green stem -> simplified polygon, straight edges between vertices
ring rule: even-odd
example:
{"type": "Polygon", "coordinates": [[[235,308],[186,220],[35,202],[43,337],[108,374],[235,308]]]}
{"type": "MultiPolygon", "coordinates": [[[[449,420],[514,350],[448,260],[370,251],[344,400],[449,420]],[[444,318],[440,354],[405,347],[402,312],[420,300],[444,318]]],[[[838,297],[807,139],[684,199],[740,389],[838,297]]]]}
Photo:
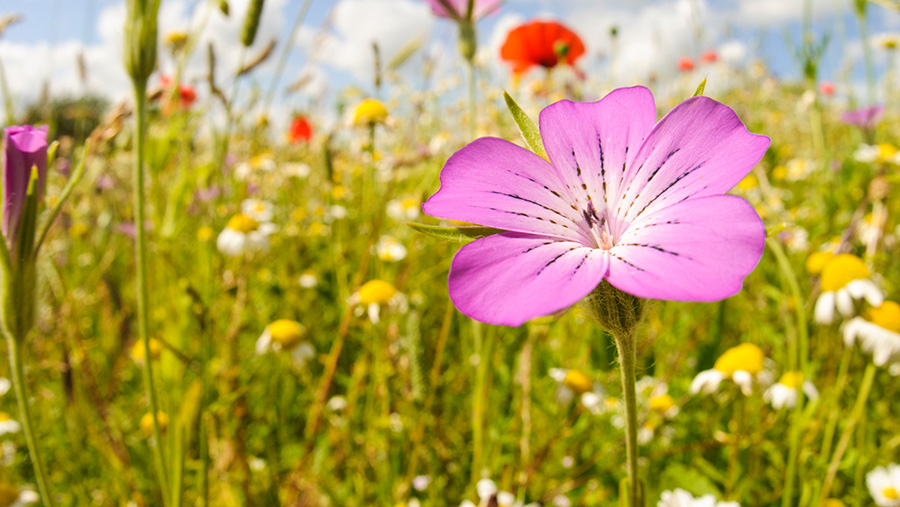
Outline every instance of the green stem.
{"type": "Polygon", "coordinates": [[[487,333],[483,333],[483,327],[480,322],[472,321],[475,340],[475,350],[478,351],[479,359],[476,375],[476,384],[473,396],[472,420],[473,440],[473,452],[471,476],[473,485],[481,476],[481,465],[483,453],[485,399],[487,395],[485,387],[490,359],[494,333],[489,329],[487,333]]]}
{"type": "Polygon", "coordinates": [[[856,401],[847,424],[842,434],[829,465],[820,495],[818,505],[821,507],[828,498],[832,484],[837,473],[840,463],[853,435],[855,426],[859,421],[863,415],[868,397],[872,387],[875,375],[877,369],[872,362],[867,367],[856,401]]]}
{"type": "Polygon", "coordinates": [[[477,133],[476,112],[477,108],[476,99],[476,76],[474,63],[470,59],[467,63],[468,77],[468,90],[469,112],[469,128],[470,138],[473,139],[476,137],[477,133]]]}
{"type": "Polygon", "coordinates": [[[306,0],[302,6],[296,17],[289,36],[277,62],[273,77],[266,95],[263,107],[263,113],[267,115],[275,95],[278,83],[283,73],[290,52],[294,45],[297,34],[310,7],[312,0],[306,0]]]}
{"type": "Polygon", "coordinates": [[[841,412],[839,405],[839,401],[843,391],[845,384],[853,349],[852,347],[845,347],[843,351],[835,384],[836,392],[831,395],[828,399],[833,400],[833,405],[824,433],[821,456],[826,457],[830,456],[831,449],[838,419],[841,412]]]}
{"type": "Polygon", "coordinates": [[[144,182],[144,154],[146,127],[146,84],[134,83],[135,107],[135,123],[134,134],[135,156],[134,179],[134,218],[136,234],[135,245],[137,272],[138,335],[144,346],[143,378],[149,401],[153,424],[154,441],[152,445],[155,465],[163,500],[163,506],[168,505],[169,499],[168,477],[162,447],[161,433],[158,418],[158,402],[154,385],[149,337],[147,272],[146,265],[145,201],[144,182]]]}
{"type": "Polygon", "coordinates": [[[633,334],[632,335],[615,336],[618,352],[625,405],[625,429],[626,457],[630,507],[638,507],[643,505],[638,474],[638,454],[637,429],[638,431],[636,392],[635,386],[636,378],[635,370],[636,360],[636,351],[633,334]]]}
{"type": "Polygon", "coordinates": [[[870,47],[865,7],[860,8],[862,9],[857,9],[857,20],[859,24],[860,40],[862,44],[863,53],[867,86],[868,101],[869,105],[873,105],[876,100],[874,64],[873,62],[871,46],[870,47]]]}
{"type": "Polygon", "coordinates": [[[12,381],[16,395],[25,438],[35,474],[39,492],[44,505],[50,507],[55,505],[48,486],[48,482],[46,478],[45,469],[35,436],[26,389],[23,370],[21,344],[19,340],[8,333],[7,338],[9,350],[9,356],[12,381]]]}

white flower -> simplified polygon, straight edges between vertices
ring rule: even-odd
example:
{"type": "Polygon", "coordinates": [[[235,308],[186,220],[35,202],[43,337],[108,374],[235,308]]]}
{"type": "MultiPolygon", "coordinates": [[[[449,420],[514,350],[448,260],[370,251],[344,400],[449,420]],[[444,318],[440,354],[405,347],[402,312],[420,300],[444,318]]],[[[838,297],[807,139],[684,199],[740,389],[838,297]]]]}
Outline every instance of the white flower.
{"type": "Polygon", "coordinates": [[[752,395],[754,383],[767,384],[771,381],[770,375],[766,368],[766,362],[765,355],[759,347],[753,344],[745,343],[729,349],[718,358],[713,369],[700,372],[692,382],[690,390],[692,394],[702,393],[711,394],[717,390],[722,381],[729,378],[740,387],[743,394],[747,396],[752,395]]]}
{"type": "Polygon", "coordinates": [[[427,475],[420,475],[413,478],[412,485],[414,489],[421,492],[425,490],[429,486],[432,481],[431,476],[427,475]]]}
{"type": "Polygon", "coordinates": [[[854,313],[854,299],[865,299],[871,306],[879,306],[883,300],[883,295],[876,285],[870,278],[868,269],[862,259],[850,254],[842,254],[832,257],[823,268],[820,281],[822,290],[814,309],[814,319],[821,324],[829,324],[834,321],[835,309],[847,318],[854,313]]]}
{"type": "Polygon", "coordinates": [[[656,507],[740,507],[737,502],[731,502],[717,501],[714,495],[709,494],[699,498],[695,498],[691,493],[679,488],[672,491],[664,491],[656,507]]]}
{"type": "Polygon", "coordinates": [[[818,392],[814,385],[808,380],[804,381],[801,372],[786,372],[778,382],[769,387],[764,394],[764,400],[770,403],[774,409],[789,408],[796,407],[798,396],[797,386],[802,386],[803,391],[810,400],[816,400],[818,397],[818,392]]]}
{"type": "Polygon", "coordinates": [[[217,239],[217,248],[223,254],[230,257],[237,257],[247,254],[268,251],[270,245],[269,236],[278,229],[275,225],[267,222],[261,223],[239,212],[232,217],[217,239]]]}
{"type": "Polygon", "coordinates": [[[343,396],[337,395],[329,399],[326,405],[329,410],[336,411],[343,411],[347,406],[347,401],[343,396]]]}
{"type": "Polygon", "coordinates": [[[8,392],[11,387],[11,382],[6,378],[0,377],[0,396],[2,396],[8,392]]]}
{"type": "Polygon", "coordinates": [[[866,482],[870,493],[877,506],[882,507],[900,507],[900,465],[893,463],[885,467],[877,467],[866,475],[866,482]]]}
{"type": "Polygon", "coordinates": [[[0,412],[0,435],[3,435],[11,433],[16,433],[20,431],[20,425],[16,420],[11,419],[10,415],[4,412],[0,412]]]}
{"type": "Polygon", "coordinates": [[[335,204],[329,207],[328,211],[328,215],[326,217],[326,221],[343,220],[347,215],[347,211],[345,207],[340,205],[335,204]]]}
{"type": "Polygon", "coordinates": [[[492,495],[496,494],[498,490],[496,484],[491,480],[486,478],[478,481],[476,485],[476,491],[480,500],[484,501],[489,499],[492,495]]]}
{"type": "Polygon", "coordinates": [[[318,284],[318,280],[314,272],[307,270],[302,273],[298,280],[299,285],[304,288],[308,289],[313,288],[318,284]]]}
{"type": "Polygon", "coordinates": [[[257,222],[270,222],[274,215],[274,207],[271,203],[259,199],[252,198],[246,199],[241,203],[241,213],[257,222]]]}
{"type": "Polygon", "coordinates": [[[291,353],[292,359],[297,366],[304,366],[307,361],[315,356],[315,350],[309,342],[301,341],[306,329],[298,322],[286,319],[280,319],[269,324],[256,342],[256,353],[260,355],[270,351],[287,351],[291,353]]]}
{"type": "Polygon", "coordinates": [[[690,391],[693,395],[701,392],[705,394],[711,394],[717,391],[721,383],[726,377],[724,373],[714,369],[699,372],[691,384],[690,391]]]}
{"type": "Polygon", "coordinates": [[[572,369],[551,368],[548,375],[557,382],[557,389],[556,398],[560,404],[567,405],[578,396],[584,407],[594,414],[603,413],[603,406],[602,401],[606,395],[602,387],[580,371],[572,369]]]}
{"type": "Polygon", "coordinates": [[[407,254],[407,250],[404,245],[393,237],[388,235],[382,235],[375,247],[378,258],[386,262],[397,262],[404,259],[407,254]]]}
{"type": "Polygon", "coordinates": [[[384,307],[399,313],[405,313],[408,308],[408,302],[406,296],[400,292],[392,285],[385,281],[376,279],[367,282],[355,293],[348,300],[348,304],[355,308],[355,315],[360,316],[365,312],[373,324],[377,324],[380,320],[381,311],[384,307]]]}
{"type": "Polygon", "coordinates": [[[400,222],[411,221],[417,219],[420,214],[421,206],[421,202],[417,199],[413,197],[407,197],[400,199],[395,199],[388,202],[386,207],[386,211],[389,217],[400,222]]]}
{"type": "Polygon", "coordinates": [[[9,507],[21,507],[27,505],[38,503],[40,501],[40,497],[38,493],[33,490],[27,489],[23,489],[19,494],[18,499],[9,507]]]}
{"type": "Polygon", "coordinates": [[[900,305],[892,301],[885,301],[879,306],[869,309],[864,318],[860,317],[853,318],[843,326],[844,341],[849,348],[859,339],[861,343],[861,348],[866,352],[872,354],[874,364],[879,367],[887,364],[900,362],[900,305]]]}
{"type": "Polygon", "coordinates": [[[304,163],[290,163],[282,166],[284,174],[288,176],[295,177],[299,179],[304,179],[310,175],[311,169],[309,165],[304,163]]]}

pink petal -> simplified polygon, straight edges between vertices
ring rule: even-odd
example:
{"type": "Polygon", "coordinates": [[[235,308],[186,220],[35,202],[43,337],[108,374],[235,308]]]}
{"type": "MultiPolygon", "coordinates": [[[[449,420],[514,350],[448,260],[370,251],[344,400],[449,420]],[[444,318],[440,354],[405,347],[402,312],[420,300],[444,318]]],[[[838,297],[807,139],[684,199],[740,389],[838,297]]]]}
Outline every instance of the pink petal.
{"type": "Polygon", "coordinates": [[[763,224],[753,207],[741,197],[730,195],[719,195],[688,200],[655,212],[642,214],[639,220],[630,226],[610,251],[610,269],[607,281],[621,290],[642,298],[684,301],[716,301],[736,294],[741,289],[743,278],[753,270],[761,258],[765,240],[765,232],[763,224]]]}
{"type": "Polygon", "coordinates": [[[475,140],[451,156],[441,172],[441,189],[422,206],[425,213],[437,217],[474,223],[514,231],[544,235],[571,240],[579,240],[587,234],[579,225],[581,211],[577,210],[565,199],[562,185],[548,162],[539,156],[506,140],[487,137],[475,140]]]}
{"type": "Polygon", "coordinates": [[[596,103],[579,103],[566,100],[554,103],[541,111],[539,122],[543,142],[549,157],[569,191],[571,200],[582,209],[587,209],[587,200],[591,200],[598,211],[611,207],[619,194],[622,175],[626,165],[630,165],[645,138],[651,131],[656,121],[656,111],[652,94],[646,87],[637,86],[615,90],[596,103]]]}
{"type": "Polygon", "coordinates": [[[694,97],[679,104],[659,122],[644,142],[625,175],[624,191],[614,211],[621,224],[617,232],[621,232],[628,223],[636,220],[641,213],[652,212],[686,199],[726,193],[745,177],[759,161],[769,146],[769,137],[750,133],[731,108],[706,97],[694,97]]]}
{"type": "Polygon", "coordinates": [[[609,266],[607,253],[600,250],[588,248],[572,241],[557,241],[552,238],[516,233],[501,233],[478,240],[462,247],[453,259],[449,276],[449,291],[451,299],[459,310],[470,317],[489,324],[517,326],[535,317],[551,314],[575,304],[594,289],[604,277],[609,266]]]}

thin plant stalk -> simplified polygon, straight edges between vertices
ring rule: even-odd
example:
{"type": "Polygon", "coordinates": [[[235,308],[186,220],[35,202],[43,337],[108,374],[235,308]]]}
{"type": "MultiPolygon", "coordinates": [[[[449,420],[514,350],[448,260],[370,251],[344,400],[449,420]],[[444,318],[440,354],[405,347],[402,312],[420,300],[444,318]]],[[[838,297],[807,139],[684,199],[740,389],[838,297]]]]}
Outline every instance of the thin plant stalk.
{"type": "Polygon", "coordinates": [[[289,55],[297,35],[302,24],[311,5],[312,0],[306,0],[302,6],[296,17],[289,36],[276,64],[276,67],[268,91],[267,91],[263,108],[263,113],[267,115],[274,98],[278,83],[283,73],[289,55]]]}
{"type": "Polygon", "coordinates": [[[867,98],[870,105],[874,104],[876,100],[875,72],[872,51],[869,41],[869,35],[866,16],[866,6],[864,0],[855,0],[859,5],[856,10],[857,19],[859,26],[860,41],[862,45],[868,96],[867,98]]]}
{"type": "Polygon", "coordinates": [[[637,420],[636,383],[636,349],[633,335],[626,336],[614,336],[618,350],[622,385],[625,404],[625,432],[626,458],[629,498],[629,507],[641,507],[643,503],[640,497],[641,493],[638,472],[638,456],[639,452],[637,437],[638,424],[637,420]]]}
{"type": "Polygon", "coordinates": [[[829,416],[824,433],[821,455],[825,457],[830,456],[831,449],[838,419],[841,411],[838,405],[838,402],[845,386],[850,362],[852,355],[853,347],[845,347],[843,351],[835,384],[836,391],[833,395],[829,397],[835,404],[829,416]]]}
{"type": "Polygon", "coordinates": [[[43,505],[47,507],[54,507],[54,502],[50,493],[44,465],[35,434],[24,379],[21,343],[19,339],[7,333],[7,339],[12,381],[15,392],[22,421],[22,426],[29,454],[35,474],[36,481],[43,505]]]}
{"type": "Polygon", "coordinates": [[[170,499],[168,477],[162,446],[161,432],[158,417],[158,402],[154,384],[149,338],[147,273],[146,264],[145,202],[144,179],[144,154],[146,126],[146,84],[135,83],[134,87],[135,107],[135,123],[134,134],[135,156],[134,179],[134,216],[136,235],[135,250],[136,254],[137,274],[138,335],[144,347],[143,377],[152,416],[154,441],[151,446],[153,450],[154,460],[163,500],[163,506],[168,505],[170,499]]]}
{"type": "Polygon", "coordinates": [[[476,112],[477,108],[476,101],[476,72],[474,62],[470,60],[467,61],[468,81],[469,123],[470,138],[474,139],[477,134],[476,112]]]}
{"type": "Polygon", "coordinates": [[[855,403],[848,422],[843,432],[830,462],[819,498],[818,505],[821,507],[828,498],[832,485],[845,452],[847,449],[854,434],[855,427],[862,417],[865,409],[867,400],[872,387],[877,368],[873,363],[869,363],[865,372],[863,380],[855,403]]]}

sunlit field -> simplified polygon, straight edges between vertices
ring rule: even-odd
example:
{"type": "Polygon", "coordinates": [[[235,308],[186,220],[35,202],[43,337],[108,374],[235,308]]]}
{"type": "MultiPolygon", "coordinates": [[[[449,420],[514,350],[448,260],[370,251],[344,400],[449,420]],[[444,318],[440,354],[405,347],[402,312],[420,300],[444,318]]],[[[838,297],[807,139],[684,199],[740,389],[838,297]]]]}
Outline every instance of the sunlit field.
{"type": "MultiPolygon", "coordinates": [[[[14,86],[21,59],[0,43],[4,120],[0,321],[8,359],[0,367],[0,506],[50,506],[717,507],[900,507],[900,193],[898,57],[900,6],[895,0],[846,0],[829,16],[814,15],[818,2],[798,0],[796,23],[775,36],[776,63],[747,38],[741,53],[698,32],[690,49],[635,79],[629,70],[628,25],[605,30],[600,48],[548,4],[542,11],[499,0],[383,0],[384,6],[427,11],[442,42],[440,59],[428,41],[412,39],[391,53],[374,42],[353,49],[370,62],[369,77],[302,74],[294,60],[314,57],[304,17],[313,2],[194,1],[183,27],[164,22],[159,0],[125,0],[114,77],[128,85],[119,96],[90,91],[90,65],[80,58],[81,92],[30,94],[14,86]],[[479,28],[512,10],[524,14],[493,42],[479,28]],[[257,33],[272,8],[291,13],[273,39],[257,33]]],[[[0,7],[0,42],[28,23],[9,2],[0,7]]],[[[690,13],[707,2],[680,2],[690,13]]]]}

